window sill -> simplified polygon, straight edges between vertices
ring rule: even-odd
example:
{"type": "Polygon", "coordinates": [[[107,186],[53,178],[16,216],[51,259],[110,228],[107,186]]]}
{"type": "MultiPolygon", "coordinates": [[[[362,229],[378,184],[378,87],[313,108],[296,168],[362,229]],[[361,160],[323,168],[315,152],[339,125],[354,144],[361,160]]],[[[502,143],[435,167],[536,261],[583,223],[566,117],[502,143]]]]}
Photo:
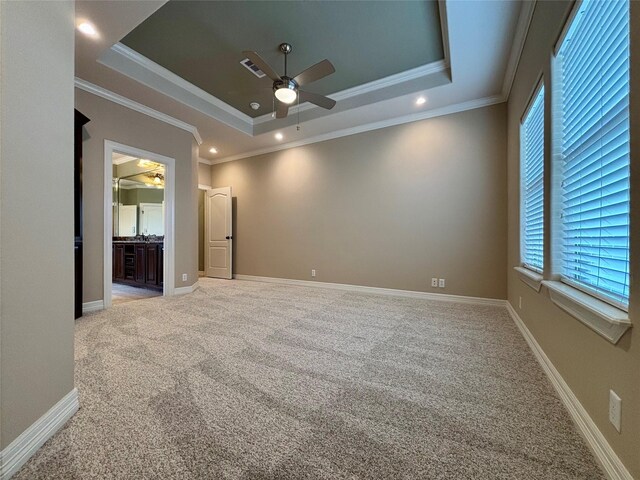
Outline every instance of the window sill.
{"type": "Polygon", "coordinates": [[[518,266],[514,268],[518,273],[521,280],[526,284],[537,292],[539,292],[541,288],[543,280],[543,276],[535,272],[524,267],[518,266]]]}
{"type": "Polygon", "coordinates": [[[551,300],[559,307],[614,344],[616,344],[625,332],[632,326],[627,313],[596,298],[558,281],[543,281],[542,283],[549,289],[551,300]]]}

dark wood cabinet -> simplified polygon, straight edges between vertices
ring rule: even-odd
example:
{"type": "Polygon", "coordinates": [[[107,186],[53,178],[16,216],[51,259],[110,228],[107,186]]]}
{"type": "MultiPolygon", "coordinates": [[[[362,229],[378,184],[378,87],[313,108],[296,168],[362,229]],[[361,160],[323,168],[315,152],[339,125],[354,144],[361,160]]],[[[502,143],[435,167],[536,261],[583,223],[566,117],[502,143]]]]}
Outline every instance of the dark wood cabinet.
{"type": "Polygon", "coordinates": [[[121,283],[162,290],[163,286],[163,243],[153,242],[118,241],[113,243],[113,262],[112,281],[115,283],[121,283]]]}
{"type": "Polygon", "coordinates": [[[159,286],[163,286],[163,275],[164,249],[164,245],[159,243],[158,248],[158,284],[159,286]]]}
{"type": "Polygon", "coordinates": [[[114,244],[113,247],[113,279],[125,279],[125,262],[124,245],[114,244]]]}
{"type": "Polygon", "coordinates": [[[145,282],[146,284],[157,285],[158,283],[158,245],[148,245],[145,251],[146,261],[146,269],[145,282]]]}
{"type": "Polygon", "coordinates": [[[146,263],[146,244],[137,244],[135,247],[135,272],[134,276],[135,282],[143,284],[145,283],[146,263]]]}

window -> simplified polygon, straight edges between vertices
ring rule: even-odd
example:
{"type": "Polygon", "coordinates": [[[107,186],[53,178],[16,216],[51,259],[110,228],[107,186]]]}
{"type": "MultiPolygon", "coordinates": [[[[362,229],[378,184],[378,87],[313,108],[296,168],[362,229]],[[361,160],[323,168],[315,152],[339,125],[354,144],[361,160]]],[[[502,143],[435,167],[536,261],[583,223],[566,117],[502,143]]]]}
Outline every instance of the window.
{"type": "Polygon", "coordinates": [[[533,100],[523,119],[520,132],[521,142],[521,249],[522,264],[526,267],[541,273],[543,269],[543,206],[544,196],[543,192],[544,152],[544,87],[540,86],[534,95],[533,100]]]}
{"type": "Polygon", "coordinates": [[[628,306],[629,285],[629,0],[606,1],[586,0],[581,3],[558,50],[555,74],[554,104],[559,122],[555,146],[561,182],[559,186],[559,252],[558,264],[562,281],[624,309],[628,306]]]}

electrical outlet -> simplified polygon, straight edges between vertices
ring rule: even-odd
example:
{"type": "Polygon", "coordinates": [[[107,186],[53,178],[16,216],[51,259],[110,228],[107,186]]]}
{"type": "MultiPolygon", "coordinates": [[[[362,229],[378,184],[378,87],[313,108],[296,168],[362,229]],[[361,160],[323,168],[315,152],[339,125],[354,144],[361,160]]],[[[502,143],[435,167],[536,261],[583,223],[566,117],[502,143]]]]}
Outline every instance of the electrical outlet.
{"type": "Polygon", "coordinates": [[[431,281],[431,286],[434,287],[438,287],[438,279],[436,278],[432,278],[431,281]]]}
{"type": "Polygon", "coordinates": [[[609,419],[618,432],[622,431],[621,430],[621,398],[612,390],[610,390],[609,401],[609,419]]]}
{"type": "Polygon", "coordinates": [[[519,296],[519,303],[518,305],[520,310],[522,307],[522,298],[523,297],[519,296]]]}
{"type": "Polygon", "coordinates": [[[439,279],[438,284],[439,288],[445,288],[445,279],[439,279]]]}
{"type": "Polygon", "coordinates": [[[314,269],[311,270],[311,275],[312,277],[316,277],[316,270],[314,269]]]}
{"type": "Polygon", "coordinates": [[[187,281],[188,276],[187,275],[185,272],[183,275],[182,273],[182,281],[187,281]]]}

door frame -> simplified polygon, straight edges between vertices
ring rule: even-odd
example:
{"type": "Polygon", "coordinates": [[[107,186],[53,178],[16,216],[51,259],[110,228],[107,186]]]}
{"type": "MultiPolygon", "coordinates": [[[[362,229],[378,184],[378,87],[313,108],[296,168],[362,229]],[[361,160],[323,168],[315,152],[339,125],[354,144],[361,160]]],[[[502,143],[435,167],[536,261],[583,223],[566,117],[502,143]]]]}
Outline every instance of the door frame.
{"type": "MultiPolygon", "coordinates": [[[[198,184],[198,191],[204,191],[204,195],[205,195],[204,199],[206,202],[206,191],[214,188],[210,185],[202,184],[198,184]]],[[[203,210],[203,228],[202,236],[203,246],[204,246],[206,234],[205,225],[205,220],[206,214],[203,210]]],[[[200,271],[198,268],[198,277],[205,277],[205,271],[200,271]]],[[[204,247],[203,249],[203,255],[204,257],[204,247]]],[[[203,257],[203,262],[205,262],[205,260],[203,257]]],[[[203,208],[204,210],[204,202],[203,204],[203,208]]],[[[206,263],[203,264],[206,265],[206,263]]]]}
{"type": "Polygon", "coordinates": [[[164,191],[165,203],[164,226],[165,224],[163,274],[163,296],[174,296],[175,288],[175,230],[174,226],[175,212],[175,159],[159,154],[105,139],[104,144],[104,209],[103,300],[105,309],[112,305],[112,261],[113,215],[113,189],[112,185],[113,171],[112,156],[114,152],[150,160],[165,165],[165,187],[164,191]]]}

